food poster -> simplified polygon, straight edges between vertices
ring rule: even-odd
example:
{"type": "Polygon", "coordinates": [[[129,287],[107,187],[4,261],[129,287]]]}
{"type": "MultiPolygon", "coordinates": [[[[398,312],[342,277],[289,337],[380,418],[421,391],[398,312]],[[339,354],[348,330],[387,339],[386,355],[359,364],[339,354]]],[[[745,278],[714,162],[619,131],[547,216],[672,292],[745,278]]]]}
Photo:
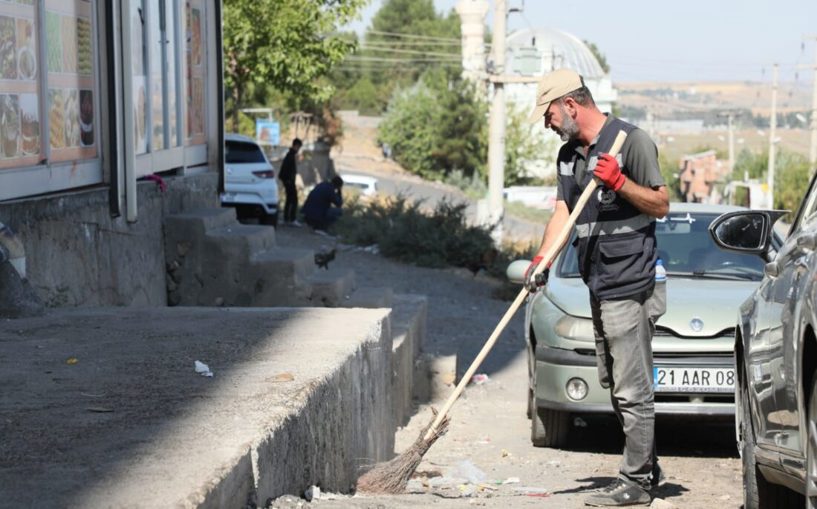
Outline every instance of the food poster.
{"type": "Polygon", "coordinates": [[[40,139],[39,102],[37,94],[20,94],[20,100],[21,140],[20,149],[23,156],[28,156],[40,154],[40,139]]]}
{"type": "Polygon", "coordinates": [[[11,94],[2,94],[0,97],[0,134],[0,154],[6,159],[19,157],[21,155],[20,150],[21,138],[20,133],[21,129],[20,112],[19,95],[11,94]]]}
{"type": "Polygon", "coordinates": [[[13,168],[37,164],[40,159],[40,116],[38,72],[38,51],[37,44],[38,32],[36,23],[37,13],[33,0],[18,1],[0,1],[0,168],[13,168]]]}
{"type": "Polygon", "coordinates": [[[147,124],[147,99],[146,80],[144,76],[133,76],[133,86],[134,108],[133,112],[134,130],[134,149],[136,154],[142,154],[147,152],[148,127],[147,124]]]}
{"type": "MultiPolygon", "coordinates": [[[[152,133],[150,151],[156,151],[165,149],[164,127],[164,113],[165,109],[164,98],[164,80],[168,77],[162,69],[164,48],[163,43],[171,37],[163,33],[160,23],[161,17],[158,9],[151,9],[148,18],[148,34],[150,56],[149,61],[150,75],[151,135],[152,133]]],[[[155,6],[159,7],[160,3],[156,1],[155,6]]]]}
{"type": "Polygon", "coordinates": [[[16,22],[15,18],[7,16],[0,16],[0,79],[17,79],[16,49],[16,22]]]}
{"type": "Polygon", "coordinates": [[[204,50],[205,46],[204,33],[204,11],[200,0],[187,0],[185,10],[187,38],[186,59],[187,102],[186,106],[187,116],[186,136],[188,145],[204,143],[206,109],[205,98],[205,74],[206,70],[204,50]]]}
{"type": "Polygon", "coordinates": [[[80,145],[84,147],[94,146],[94,99],[92,90],[79,90],[79,97],[80,108],[79,113],[80,137],[80,145]]]}
{"type": "Polygon", "coordinates": [[[51,149],[50,156],[51,161],[64,161],[93,158],[98,156],[96,126],[98,109],[95,102],[98,98],[96,92],[94,32],[92,2],[85,0],[45,0],[46,44],[46,66],[48,73],[48,142],[51,149]]]}
{"type": "Polygon", "coordinates": [[[133,113],[133,124],[134,133],[133,138],[135,154],[146,154],[148,145],[147,105],[148,106],[145,49],[145,28],[142,15],[143,9],[142,2],[137,0],[130,3],[131,46],[133,113]]]}

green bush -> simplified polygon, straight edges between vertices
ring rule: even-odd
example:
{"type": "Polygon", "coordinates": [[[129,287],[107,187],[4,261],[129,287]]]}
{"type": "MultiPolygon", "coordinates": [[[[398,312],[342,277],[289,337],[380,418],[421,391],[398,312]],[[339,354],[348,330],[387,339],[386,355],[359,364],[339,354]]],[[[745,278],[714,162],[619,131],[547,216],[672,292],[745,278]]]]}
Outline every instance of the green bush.
{"type": "Polygon", "coordinates": [[[531,259],[539,244],[505,242],[500,249],[495,248],[489,228],[467,225],[465,214],[466,203],[441,202],[431,211],[424,209],[422,202],[410,202],[402,196],[366,202],[351,196],[344,205],[344,214],[333,229],[347,243],[365,246],[377,245],[382,255],[405,263],[433,268],[454,267],[466,268],[476,275],[480,270],[505,282],[494,290],[494,298],[512,300],[520,290],[520,286],[505,280],[505,271],[509,263],[517,259],[531,259]]]}
{"type": "Polygon", "coordinates": [[[465,219],[466,203],[440,202],[430,214],[422,211],[422,202],[410,202],[401,196],[380,201],[365,203],[358,201],[347,206],[343,216],[336,226],[336,230],[346,242],[361,245],[377,244],[382,255],[404,262],[429,267],[440,267],[451,266],[477,269],[482,265],[488,266],[495,256],[492,239],[488,229],[467,225],[465,219]]]}

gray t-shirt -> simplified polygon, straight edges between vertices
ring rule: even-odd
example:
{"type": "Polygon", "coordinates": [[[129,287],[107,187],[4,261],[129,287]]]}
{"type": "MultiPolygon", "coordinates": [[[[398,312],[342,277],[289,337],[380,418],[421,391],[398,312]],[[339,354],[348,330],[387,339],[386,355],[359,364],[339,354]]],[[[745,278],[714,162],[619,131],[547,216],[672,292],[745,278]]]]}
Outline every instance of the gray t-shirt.
{"type": "MultiPolygon", "coordinates": [[[[623,173],[630,179],[641,186],[653,188],[664,186],[665,182],[660,171],[657,147],[646,132],[637,128],[630,132],[625,141],[618,158],[623,173]]],[[[575,177],[576,182],[583,182],[586,171],[592,171],[595,167],[597,159],[594,155],[588,162],[586,158],[584,149],[578,141],[571,141],[564,144],[560,150],[557,160],[558,183],[557,192],[557,200],[565,200],[563,190],[562,178],[572,173],[575,177]]],[[[598,135],[590,145],[589,150],[591,153],[598,139],[598,135]]],[[[609,116],[605,125],[610,122],[613,116],[609,116]]]]}

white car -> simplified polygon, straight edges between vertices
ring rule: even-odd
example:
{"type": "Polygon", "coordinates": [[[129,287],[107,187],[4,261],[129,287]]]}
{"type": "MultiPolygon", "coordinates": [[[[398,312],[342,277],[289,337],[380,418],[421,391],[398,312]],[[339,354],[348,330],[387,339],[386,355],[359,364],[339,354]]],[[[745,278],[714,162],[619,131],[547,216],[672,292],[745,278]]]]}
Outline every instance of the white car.
{"type": "Polygon", "coordinates": [[[235,207],[238,219],[244,219],[252,217],[258,218],[260,223],[277,225],[279,197],[275,170],[257,142],[249,137],[237,134],[225,134],[225,161],[224,184],[225,190],[221,197],[222,206],[235,207]]]}
{"type": "Polygon", "coordinates": [[[377,192],[377,179],[371,176],[356,174],[342,174],[340,175],[344,182],[344,188],[350,188],[358,190],[362,196],[369,197],[374,196],[377,192]]]}

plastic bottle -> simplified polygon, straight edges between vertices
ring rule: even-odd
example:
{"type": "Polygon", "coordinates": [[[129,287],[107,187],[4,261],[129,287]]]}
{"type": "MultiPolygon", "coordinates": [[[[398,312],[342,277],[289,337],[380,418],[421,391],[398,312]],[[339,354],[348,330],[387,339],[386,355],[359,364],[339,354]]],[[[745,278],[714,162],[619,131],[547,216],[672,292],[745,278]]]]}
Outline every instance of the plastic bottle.
{"type": "Polygon", "coordinates": [[[659,257],[656,262],[655,269],[655,283],[665,283],[667,278],[666,270],[663,264],[663,260],[659,257]]]}

